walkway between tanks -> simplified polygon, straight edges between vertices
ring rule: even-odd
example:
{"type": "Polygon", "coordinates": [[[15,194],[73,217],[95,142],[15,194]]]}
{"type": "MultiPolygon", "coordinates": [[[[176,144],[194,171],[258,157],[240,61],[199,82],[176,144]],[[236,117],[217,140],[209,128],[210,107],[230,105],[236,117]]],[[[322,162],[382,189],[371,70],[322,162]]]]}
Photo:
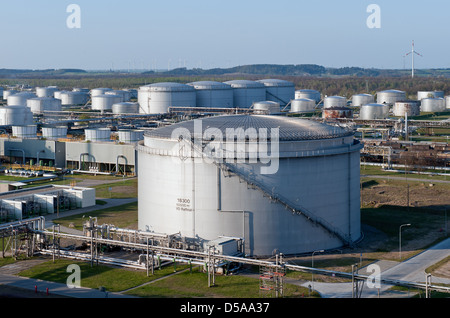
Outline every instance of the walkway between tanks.
{"type": "MultiPolygon", "coordinates": [[[[381,273],[382,278],[387,279],[426,283],[426,277],[425,269],[450,255],[450,237],[419,254],[402,262],[379,261],[374,263],[380,265],[381,273]]],[[[352,283],[331,283],[311,282],[309,281],[300,285],[306,287],[313,285],[315,290],[324,298],[348,298],[352,297],[352,283]]],[[[386,297],[409,297],[408,293],[392,291],[386,291],[392,287],[391,285],[382,284],[380,290],[368,287],[366,282],[363,284],[361,298],[386,297]]],[[[450,279],[432,276],[431,280],[431,284],[450,284],[450,279]]],[[[371,275],[373,272],[366,272],[366,267],[359,269],[359,274],[364,275],[371,275]]],[[[286,280],[290,283],[295,283],[294,281],[286,280]]]]}

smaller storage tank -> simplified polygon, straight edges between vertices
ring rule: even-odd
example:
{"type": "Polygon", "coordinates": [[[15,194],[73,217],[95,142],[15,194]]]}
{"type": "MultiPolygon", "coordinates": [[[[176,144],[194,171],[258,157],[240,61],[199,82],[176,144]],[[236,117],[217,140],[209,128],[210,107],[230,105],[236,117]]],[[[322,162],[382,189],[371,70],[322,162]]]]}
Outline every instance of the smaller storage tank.
{"type": "Polygon", "coordinates": [[[403,101],[407,99],[406,97],[406,93],[404,91],[396,90],[387,90],[383,91],[377,92],[377,103],[380,104],[388,104],[392,106],[395,102],[399,101],[403,101]]]}
{"type": "Polygon", "coordinates": [[[186,84],[195,88],[196,94],[196,107],[217,108],[233,108],[233,90],[231,86],[227,84],[219,82],[211,81],[198,81],[186,84]]]}
{"type": "Polygon", "coordinates": [[[104,92],[111,91],[112,91],[112,88],[95,88],[90,91],[91,98],[92,97],[98,95],[102,95],[106,93],[104,92]]]}
{"type": "Polygon", "coordinates": [[[298,98],[300,99],[295,99],[291,101],[290,108],[290,112],[295,113],[314,112],[315,110],[316,104],[315,100],[304,98],[298,98]]]}
{"type": "Polygon", "coordinates": [[[19,93],[19,91],[15,90],[11,90],[12,89],[8,90],[3,90],[3,100],[7,100],[8,96],[13,95],[19,93]]]}
{"type": "Polygon", "coordinates": [[[352,96],[352,106],[354,107],[358,107],[369,104],[374,103],[374,96],[370,94],[357,94],[352,96]]]}
{"type": "Polygon", "coordinates": [[[107,91],[106,90],[105,95],[116,95],[121,97],[121,102],[126,102],[130,101],[131,97],[131,93],[127,91],[123,90],[110,90],[112,91],[107,91]]]}
{"type": "Polygon", "coordinates": [[[273,114],[280,113],[280,104],[276,102],[272,101],[261,101],[253,104],[254,113],[257,114],[273,114]]]}
{"type": "Polygon", "coordinates": [[[119,103],[116,103],[112,105],[112,113],[117,114],[135,114],[139,113],[139,105],[138,103],[130,102],[123,102],[119,103]]]}
{"type": "Polygon", "coordinates": [[[54,97],[55,92],[59,90],[58,87],[54,86],[49,86],[47,87],[36,87],[36,96],[39,97],[54,97]]]}
{"type": "Polygon", "coordinates": [[[73,88],[72,91],[75,92],[81,92],[87,94],[89,94],[90,90],[87,88],[83,88],[75,87],[77,88],[73,88]]]}
{"type": "Polygon", "coordinates": [[[421,101],[422,99],[427,98],[444,98],[444,92],[442,91],[418,91],[417,94],[417,100],[421,101]]]}
{"type": "Polygon", "coordinates": [[[266,89],[265,85],[259,82],[248,80],[231,80],[224,83],[232,86],[233,92],[233,103],[234,107],[239,108],[249,108],[255,102],[262,101],[266,99],[266,89]]]}
{"type": "Polygon", "coordinates": [[[0,105],[0,125],[4,125],[8,126],[13,125],[28,125],[33,123],[33,115],[30,109],[26,106],[11,106],[1,107],[0,105]]]}
{"type": "Polygon", "coordinates": [[[111,130],[108,128],[99,128],[95,129],[85,129],[85,140],[88,141],[96,141],[94,142],[101,141],[111,141],[111,130]]]}
{"type": "Polygon", "coordinates": [[[351,118],[353,117],[353,110],[347,107],[327,107],[329,108],[324,108],[322,111],[322,118],[327,119],[351,118]]]}
{"type": "Polygon", "coordinates": [[[54,127],[42,127],[42,137],[44,138],[53,140],[61,138],[66,138],[68,129],[66,126],[56,126],[54,127]]]}
{"type": "Polygon", "coordinates": [[[119,142],[126,143],[135,143],[141,140],[143,140],[144,130],[119,130],[118,133],[118,137],[119,142]]]}
{"type": "Polygon", "coordinates": [[[59,96],[60,96],[62,106],[76,106],[85,105],[88,101],[89,98],[87,93],[83,92],[69,91],[62,91],[59,96]]]}
{"type": "Polygon", "coordinates": [[[266,101],[273,101],[278,103],[282,107],[286,106],[291,100],[295,98],[295,84],[289,81],[278,79],[265,79],[256,81],[263,84],[266,88],[266,101]]]}
{"type": "Polygon", "coordinates": [[[27,104],[27,100],[33,98],[37,97],[36,96],[34,93],[28,92],[18,92],[18,93],[11,95],[10,94],[7,98],[7,105],[10,106],[26,106],[27,104]]]}
{"type": "Polygon", "coordinates": [[[446,96],[445,99],[446,109],[450,109],[450,96],[446,96]]]}
{"type": "Polygon", "coordinates": [[[345,97],[341,96],[328,96],[324,98],[324,101],[323,108],[340,107],[346,107],[347,105],[347,100],[345,97]]]}
{"type": "Polygon", "coordinates": [[[92,110],[99,110],[101,111],[112,110],[112,105],[122,102],[122,97],[118,95],[112,94],[104,94],[100,95],[96,95],[92,97],[92,110]]]}
{"type": "Polygon", "coordinates": [[[46,111],[61,111],[62,107],[61,108],[62,104],[60,99],[58,99],[51,97],[35,97],[37,98],[32,98],[27,100],[27,105],[34,114],[41,114],[45,112],[46,111]]]}
{"type": "Polygon", "coordinates": [[[311,89],[303,89],[295,91],[295,99],[311,99],[315,101],[317,103],[319,103],[321,99],[321,94],[319,91],[311,89]]]}
{"type": "Polygon", "coordinates": [[[23,126],[12,126],[12,134],[14,137],[21,138],[36,138],[37,136],[37,126],[35,125],[25,125],[23,126]]]}
{"type": "Polygon", "coordinates": [[[445,111],[445,102],[443,98],[423,98],[421,101],[420,111],[423,112],[440,112],[445,111]]]}
{"type": "Polygon", "coordinates": [[[393,115],[399,117],[404,117],[406,113],[409,117],[416,116],[420,115],[420,103],[419,101],[411,100],[407,100],[405,101],[401,101],[395,102],[394,106],[393,107],[393,115]]]}
{"type": "Polygon", "coordinates": [[[365,120],[380,119],[384,119],[388,117],[389,117],[389,105],[384,104],[371,103],[362,106],[361,105],[359,118],[365,120]]]}

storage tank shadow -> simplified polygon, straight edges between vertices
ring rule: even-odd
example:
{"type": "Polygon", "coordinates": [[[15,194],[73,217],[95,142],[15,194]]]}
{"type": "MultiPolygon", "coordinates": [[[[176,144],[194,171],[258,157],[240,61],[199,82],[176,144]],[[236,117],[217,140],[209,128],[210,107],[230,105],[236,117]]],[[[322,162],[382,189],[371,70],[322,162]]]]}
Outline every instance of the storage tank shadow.
{"type": "Polygon", "coordinates": [[[144,138],[136,147],[140,169],[138,179],[138,226],[140,230],[164,234],[178,233],[201,244],[222,237],[239,237],[244,239],[245,254],[258,257],[270,256],[275,249],[287,255],[311,252],[318,249],[330,249],[351,245],[361,237],[359,188],[360,184],[359,160],[361,145],[354,137],[353,132],[346,129],[304,119],[281,116],[259,115],[223,115],[183,122],[145,132],[144,138]]]}

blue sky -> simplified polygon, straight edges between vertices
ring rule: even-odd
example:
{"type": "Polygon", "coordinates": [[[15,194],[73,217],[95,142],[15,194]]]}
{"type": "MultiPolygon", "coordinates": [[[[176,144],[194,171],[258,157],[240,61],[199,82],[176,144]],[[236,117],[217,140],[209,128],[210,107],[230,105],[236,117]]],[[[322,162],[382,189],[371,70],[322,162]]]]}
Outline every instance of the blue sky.
{"type": "Polygon", "coordinates": [[[387,1],[383,0],[317,0],[313,1],[297,0],[230,0],[226,1],[210,0],[123,1],[109,0],[15,0],[2,3],[0,25],[2,31],[0,57],[0,68],[74,68],[93,69],[174,68],[179,66],[209,68],[263,63],[282,64],[317,64],[330,67],[352,66],[382,68],[411,68],[411,59],[402,57],[411,49],[411,41],[415,41],[417,51],[424,55],[415,59],[416,68],[450,68],[450,22],[447,18],[450,12],[450,1],[440,0],[416,1],[396,0],[387,1]],[[81,29],[71,29],[67,27],[66,21],[70,14],[66,12],[67,5],[74,3],[81,7],[81,29]],[[380,9],[381,27],[370,29],[365,22],[370,15],[366,10],[369,4],[377,4],[380,9]]]}

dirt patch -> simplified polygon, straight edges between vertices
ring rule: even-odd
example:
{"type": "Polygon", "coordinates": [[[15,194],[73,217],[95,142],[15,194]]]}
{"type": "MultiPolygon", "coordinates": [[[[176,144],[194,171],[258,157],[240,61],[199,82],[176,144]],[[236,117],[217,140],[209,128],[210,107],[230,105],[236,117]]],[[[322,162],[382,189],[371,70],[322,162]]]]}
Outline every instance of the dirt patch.
{"type": "Polygon", "coordinates": [[[450,278],[450,260],[444,264],[440,266],[438,267],[440,268],[435,269],[432,274],[435,276],[445,278],[450,278]]]}

